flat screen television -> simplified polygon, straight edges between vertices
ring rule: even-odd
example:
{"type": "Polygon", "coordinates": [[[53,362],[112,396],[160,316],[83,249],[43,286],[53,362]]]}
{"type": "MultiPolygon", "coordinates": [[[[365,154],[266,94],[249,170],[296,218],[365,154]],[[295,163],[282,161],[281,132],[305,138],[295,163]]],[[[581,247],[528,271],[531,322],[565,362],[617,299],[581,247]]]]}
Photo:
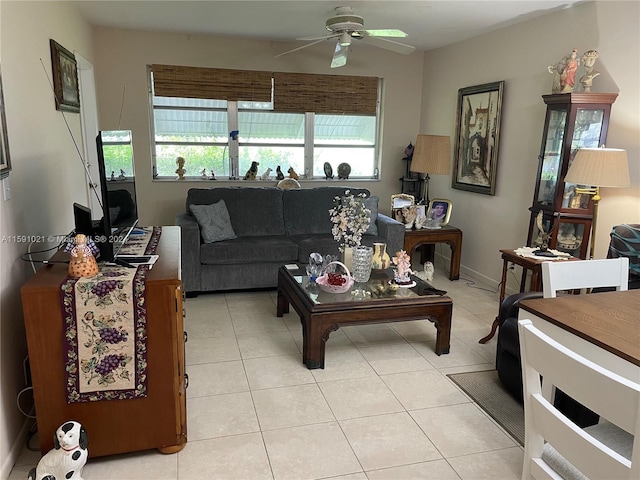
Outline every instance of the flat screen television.
{"type": "Polygon", "coordinates": [[[116,261],[120,249],[138,223],[138,214],[132,144],[130,131],[100,131],[96,138],[102,211],[103,216],[96,233],[96,238],[100,237],[98,244],[101,260],[112,262],[116,261]],[[106,161],[107,157],[110,163],[108,168],[106,161]],[[112,169],[119,167],[119,173],[112,169]]]}

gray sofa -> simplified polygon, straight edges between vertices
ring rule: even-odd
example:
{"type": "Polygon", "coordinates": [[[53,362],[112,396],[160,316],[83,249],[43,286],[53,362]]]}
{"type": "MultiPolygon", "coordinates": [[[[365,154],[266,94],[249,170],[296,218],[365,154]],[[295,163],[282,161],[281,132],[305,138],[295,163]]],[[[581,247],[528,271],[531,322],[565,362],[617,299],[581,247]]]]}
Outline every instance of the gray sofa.
{"type": "Polygon", "coordinates": [[[176,225],[181,226],[182,279],[185,292],[191,297],[201,292],[259,288],[272,288],[277,286],[277,270],[282,265],[296,262],[306,264],[310,253],[315,252],[338,255],[338,245],[331,233],[332,224],[328,212],[333,206],[334,197],[343,195],[346,189],[354,194],[365,193],[369,198],[367,204],[376,219],[362,239],[362,244],[371,245],[374,241],[387,243],[387,252],[394,253],[404,247],[404,225],[387,216],[377,213],[377,197],[370,196],[369,190],[344,187],[326,187],[284,190],[274,187],[223,187],[204,189],[190,189],[187,195],[185,212],[177,216],[176,225]],[[200,225],[194,216],[191,205],[216,205],[220,200],[224,200],[235,238],[204,243],[200,225]]]}

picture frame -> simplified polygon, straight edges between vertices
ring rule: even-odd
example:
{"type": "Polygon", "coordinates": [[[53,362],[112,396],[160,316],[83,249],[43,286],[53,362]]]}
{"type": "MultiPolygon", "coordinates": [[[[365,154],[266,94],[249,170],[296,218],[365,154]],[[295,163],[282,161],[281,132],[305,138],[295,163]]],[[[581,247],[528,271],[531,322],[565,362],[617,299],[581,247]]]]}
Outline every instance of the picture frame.
{"type": "Polygon", "coordinates": [[[501,116],[504,81],[499,81],[481,85],[458,89],[457,118],[454,157],[455,166],[452,181],[452,188],[488,195],[495,195],[497,171],[501,116]]]}
{"type": "Polygon", "coordinates": [[[78,81],[77,63],[74,54],[62,46],[52,39],[50,39],[50,46],[52,63],[53,83],[56,109],[76,113],[80,113],[80,101],[78,81]]]}
{"type": "Polygon", "coordinates": [[[391,208],[392,218],[402,223],[405,223],[404,214],[403,216],[402,209],[404,208],[415,205],[415,197],[411,195],[407,194],[395,194],[391,196],[391,208]]]}
{"type": "Polygon", "coordinates": [[[9,148],[7,127],[2,80],[1,71],[0,72],[0,120],[1,124],[0,129],[0,178],[4,178],[8,176],[11,169],[11,165],[9,148]]]}
{"type": "Polygon", "coordinates": [[[448,225],[452,210],[452,201],[447,199],[437,198],[431,200],[429,204],[429,208],[427,214],[427,219],[440,226],[448,225]]]}

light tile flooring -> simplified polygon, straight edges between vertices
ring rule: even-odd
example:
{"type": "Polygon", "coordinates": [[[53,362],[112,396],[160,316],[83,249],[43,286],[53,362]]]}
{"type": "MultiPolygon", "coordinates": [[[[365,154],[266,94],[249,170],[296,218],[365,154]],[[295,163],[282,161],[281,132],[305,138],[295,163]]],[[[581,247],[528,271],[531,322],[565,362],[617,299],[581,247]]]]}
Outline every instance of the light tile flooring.
{"type": "MultiPolygon", "coordinates": [[[[477,341],[487,333],[498,309],[497,294],[470,284],[465,279],[451,282],[438,266],[433,286],[447,291],[455,301],[450,354],[439,356],[434,354],[435,328],[428,320],[343,328],[332,333],[327,343],[325,370],[307,370],[301,362],[302,339],[300,322],[293,310],[282,318],[275,317],[276,291],[210,294],[186,300],[188,341],[186,351],[187,369],[190,379],[187,404],[189,442],[178,454],[164,455],[155,450],[88,460],[83,472],[85,480],[112,479],[124,480],[289,479],[399,480],[404,479],[520,479],[523,450],[445,376],[450,373],[494,368],[495,338],[484,346],[477,341]]],[[[8,480],[23,480],[40,455],[25,449],[8,480]]]]}

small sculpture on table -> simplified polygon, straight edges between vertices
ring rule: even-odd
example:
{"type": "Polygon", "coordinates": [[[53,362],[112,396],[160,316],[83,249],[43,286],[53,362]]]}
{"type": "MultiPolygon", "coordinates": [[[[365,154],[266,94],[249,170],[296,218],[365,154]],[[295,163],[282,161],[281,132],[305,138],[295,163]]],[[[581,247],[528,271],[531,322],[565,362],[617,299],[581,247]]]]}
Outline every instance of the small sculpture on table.
{"type": "Polygon", "coordinates": [[[402,286],[409,286],[414,284],[410,276],[414,272],[411,270],[410,257],[404,250],[399,250],[396,254],[392,259],[392,263],[397,267],[393,269],[394,273],[394,281],[397,285],[402,286]]]}
{"type": "Polygon", "coordinates": [[[249,169],[246,173],[243,179],[246,180],[256,180],[256,178],[258,170],[259,162],[254,161],[253,160],[249,169]]]}
{"type": "Polygon", "coordinates": [[[202,179],[207,180],[208,178],[206,171],[206,168],[203,168],[201,173],[201,177],[202,179]]]}
{"type": "Polygon", "coordinates": [[[276,180],[278,180],[279,181],[284,179],[285,178],[280,166],[278,165],[276,169],[276,180]]]}
{"type": "Polygon", "coordinates": [[[70,250],[71,258],[68,269],[69,276],[74,277],[91,277],[95,275],[99,272],[98,266],[92,250],[91,240],[88,240],[84,234],[77,234],[74,241],[75,245],[70,250]]]}
{"type": "Polygon", "coordinates": [[[402,208],[402,212],[404,219],[405,225],[405,229],[410,230],[414,227],[414,223],[417,217],[417,211],[416,206],[410,206],[402,208]]]}
{"type": "Polygon", "coordinates": [[[267,181],[271,180],[271,175],[272,169],[269,167],[261,176],[261,180],[263,181],[267,181]]]}
{"type": "Polygon", "coordinates": [[[288,168],[289,178],[296,180],[300,179],[299,178],[299,176],[295,171],[293,167],[288,168]]]}
{"type": "Polygon", "coordinates": [[[536,244],[540,246],[538,249],[532,252],[534,255],[554,258],[558,256],[548,250],[548,242],[551,235],[554,229],[553,224],[548,230],[545,230],[543,219],[543,211],[541,210],[538,214],[536,219],[536,223],[539,231],[539,235],[536,244]]]}

